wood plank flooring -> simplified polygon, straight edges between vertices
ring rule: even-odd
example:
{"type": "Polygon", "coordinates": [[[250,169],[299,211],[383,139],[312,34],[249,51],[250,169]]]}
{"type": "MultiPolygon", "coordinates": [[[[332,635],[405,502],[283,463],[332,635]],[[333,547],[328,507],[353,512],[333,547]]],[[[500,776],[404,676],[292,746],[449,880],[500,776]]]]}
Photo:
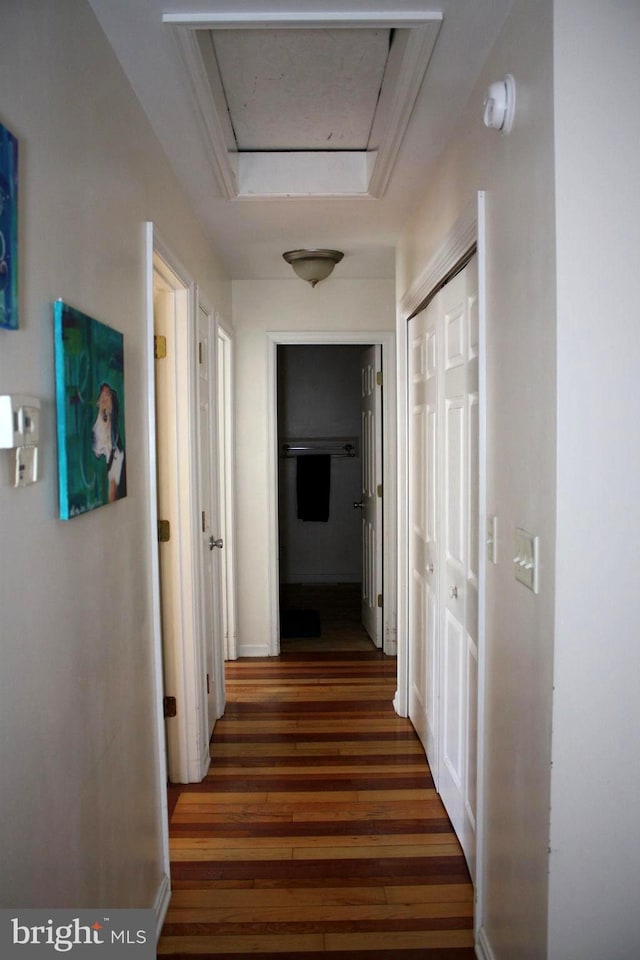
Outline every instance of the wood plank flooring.
{"type": "Polygon", "coordinates": [[[242,660],[227,665],[227,711],[214,730],[211,770],[204,782],[175,790],[170,837],[173,894],[158,950],[159,957],[214,957],[241,960],[258,955],[265,960],[316,960],[326,954],[336,960],[473,960],[473,892],[463,855],[433,784],[422,748],[409,722],[397,716],[392,708],[396,663],[373,649],[369,652],[286,653],[279,658],[242,660]]]}

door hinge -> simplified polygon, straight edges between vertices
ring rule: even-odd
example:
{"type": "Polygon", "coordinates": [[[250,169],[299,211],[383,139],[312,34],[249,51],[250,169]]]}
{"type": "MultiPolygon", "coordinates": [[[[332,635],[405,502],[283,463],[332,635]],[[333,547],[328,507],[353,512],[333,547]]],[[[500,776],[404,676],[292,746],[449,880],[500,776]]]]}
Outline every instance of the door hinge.
{"type": "Polygon", "coordinates": [[[175,697],[171,696],[165,696],[163,699],[163,714],[165,719],[175,717],[177,716],[177,702],[175,697]]]}
{"type": "Polygon", "coordinates": [[[210,676],[208,672],[206,675],[207,693],[208,696],[210,693],[210,676]]]}
{"type": "Polygon", "coordinates": [[[200,342],[198,344],[198,348],[199,364],[202,365],[204,361],[203,360],[203,344],[204,343],[200,342]]]}
{"type": "Polygon", "coordinates": [[[384,607],[383,606],[383,596],[382,594],[378,594],[377,599],[377,606],[380,608],[384,607]]]}
{"type": "Polygon", "coordinates": [[[376,382],[378,386],[382,386],[383,384],[383,372],[381,371],[377,371],[376,376],[376,382]]]}
{"type": "Polygon", "coordinates": [[[206,515],[205,511],[201,511],[201,527],[203,534],[206,530],[206,515]]]}
{"type": "Polygon", "coordinates": [[[377,496],[382,499],[383,493],[383,485],[378,483],[377,488],[377,496]]]}
{"type": "Polygon", "coordinates": [[[170,521],[166,520],[158,520],[158,542],[162,543],[170,541],[171,534],[170,527],[170,521]]]}
{"type": "Polygon", "coordinates": [[[167,355],[167,346],[166,337],[163,335],[154,335],[154,359],[165,359],[167,355]]]}

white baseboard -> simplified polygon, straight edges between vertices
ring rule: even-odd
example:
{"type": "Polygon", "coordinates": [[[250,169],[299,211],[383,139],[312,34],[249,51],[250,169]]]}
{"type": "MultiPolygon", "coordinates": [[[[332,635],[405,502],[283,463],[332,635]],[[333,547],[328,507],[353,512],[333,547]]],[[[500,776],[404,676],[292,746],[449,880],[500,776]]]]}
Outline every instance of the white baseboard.
{"type": "Polygon", "coordinates": [[[240,643],[238,646],[237,653],[238,658],[245,657],[266,657],[270,656],[270,650],[269,645],[265,643],[261,644],[244,644],[240,643]]]}
{"type": "Polygon", "coordinates": [[[480,927],[477,934],[477,938],[475,950],[478,960],[495,960],[495,956],[487,937],[484,927],[480,927]]]}
{"type": "Polygon", "coordinates": [[[171,889],[169,875],[164,874],[162,878],[156,894],[154,905],[154,911],[156,918],[156,944],[160,937],[167,912],[171,896],[171,889]]]}

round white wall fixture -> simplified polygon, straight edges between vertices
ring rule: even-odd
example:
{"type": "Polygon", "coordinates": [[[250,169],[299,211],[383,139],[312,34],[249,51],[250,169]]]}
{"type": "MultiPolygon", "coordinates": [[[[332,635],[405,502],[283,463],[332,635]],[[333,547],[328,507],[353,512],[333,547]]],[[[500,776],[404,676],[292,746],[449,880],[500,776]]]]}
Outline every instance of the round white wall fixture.
{"type": "Polygon", "coordinates": [[[504,134],[508,134],[512,127],[515,113],[516,95],[515,80],[511,74],[507,74],[502,80],[491,83],[486,90],[483,109],[483,119],[486,126],[491,129],[496,129],[504,134]]]}

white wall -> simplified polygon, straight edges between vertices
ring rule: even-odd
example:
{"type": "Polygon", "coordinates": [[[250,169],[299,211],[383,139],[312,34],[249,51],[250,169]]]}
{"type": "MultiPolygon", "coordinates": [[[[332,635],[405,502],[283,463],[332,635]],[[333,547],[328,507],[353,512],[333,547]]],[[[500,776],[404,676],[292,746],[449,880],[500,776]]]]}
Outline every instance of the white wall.
{"type": "Polygon", "coordinates": [[[239,613],[239,655],[266,654],[269,648],[264,626],[271,622],[272,577],[276,571],[270,571],[269,514],[272,483],[268,434],[268,407],[273,402],[268,383],[269,332],[299,331],[302,337],[310,331],[390,331],[395,325],[394,280],[350,280],[332,277],[313,288],[294,276],[291,280],[246,280],[233,282],[233,306],[236,358],[236,433],[238,581],[239,613]]]}
{"type": "Polygon", "coordinates": [[[555,0],[554,57],[558,280],[558,487],[555,690],[551,824],[549,957],[553,960],[627,960],[640,955],[638,892],[640,888],[640,759],[640,641],[640,561],[640,429],[640,330],[638,264],[640,257],[640,181],[638,175],[640,60],[640,4],[631,0],[602,5],[592,0],[555,0]]]}
{"type": "MultiPolygon", "coordinates": [[[[329,516],[327,522],[310,522],[297,519],[297,457],[279,457],[279,513],[280,575],[282,583],[360,583],[362,578],[362,513],[352,505],[362,497],[362,462],[360,453],[355,457],[338,456],[331,459],[329,516]]],[[[286,439],[305,438],[352,438],[359,444],[361,433],[361,359],[365,346],[339,345],[284,345],[279,347],[278,408],[279,448],[286,439]]]]}
{"type": "Polygon", "coordinates": [[[0,332],[0,393],[23,392],[42,399],[41,482],[17,491],[9,483],[10,454],[0,452],[0,507],[2,651],[0,709],[2,790],[0,903],[4,906],[153,906],[162,873],[151,627],[148,510],[144,264],[144,220],[154,219],[167,243],[202,285],[207,298],[228,316],[231,292],[145,121],[88,6],[83,0],[4,0],[0,36],[0,119],[20,140],[20,245],[21,329],[17,332],[0,332]],[[57,296],[124,333],[128,494],[127,499],[67,522],[58,521],[52,304],[57,296]]]}
{"type": "Polygon", "coordinates": [[[483,901],[479,906],[483,940],[497,960],[540,960],[546,953],[554,582],[555,500],[555,323],[552,32],[552,0],[516,1],[449,147],[443,155],[434,178],[425,186],[424,201],[402,237],[398,259],[398,292],[401,297],[420,274],[480,189],[486,191],[487,247],[487,510],[497,515],[499,528],[498,565],[488,564],[487,581],[485,787],[483,901]],[[519,108],[513,131],[507,138],[484,128],[481,120],[485,84],[509,72],[516,77],[519,108]],[[520,525],[541,538],[541,589],[537,597],[515,581],[512,560],[513,530],[520,525]]]}

